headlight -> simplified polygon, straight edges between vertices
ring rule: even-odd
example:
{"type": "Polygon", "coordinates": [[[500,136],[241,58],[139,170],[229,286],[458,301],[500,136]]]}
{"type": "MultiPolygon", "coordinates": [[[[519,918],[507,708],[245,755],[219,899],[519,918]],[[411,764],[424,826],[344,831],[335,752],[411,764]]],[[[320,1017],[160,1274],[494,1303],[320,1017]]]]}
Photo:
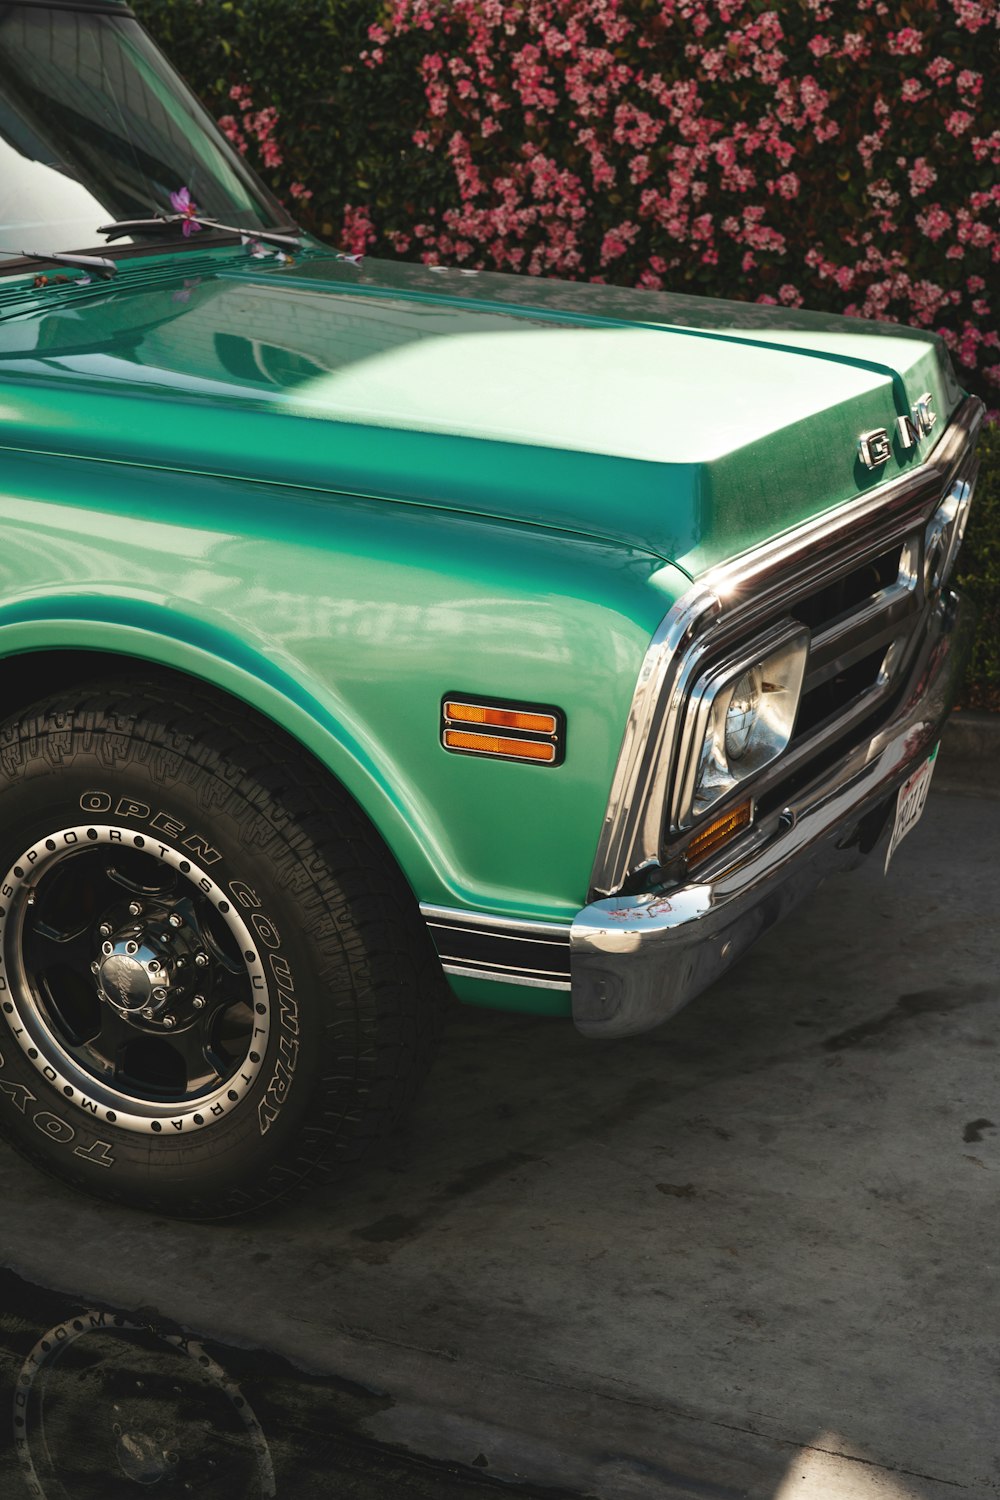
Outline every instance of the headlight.
{"type": "Polygon", "coordinates": [[[676,807],[677,821],[684,827],[699,818],[742,782],[759,773],[785,750],[793,734],[808,653],[810,634],[808,628],[789,619],[746,646],[739,656],[714,666],[697,681],[691,695],[676,807]]]}
{"type": "Polygon", "coordinates": [[[763,677],[761,668],[756,666],[742,676],[734,689],[726,712],[724,742],[725,753],[729,762],[739,761],[746,755],[759,723],[763,677]]]}
{"type": "Polygon", "coordinates": [[[927,524],[924,540],[924,577],[925,593],[934,593],[945,584],[953,567],[966,530],[975,477],[974,472],[970,477],[956,480],[927,524]]]}

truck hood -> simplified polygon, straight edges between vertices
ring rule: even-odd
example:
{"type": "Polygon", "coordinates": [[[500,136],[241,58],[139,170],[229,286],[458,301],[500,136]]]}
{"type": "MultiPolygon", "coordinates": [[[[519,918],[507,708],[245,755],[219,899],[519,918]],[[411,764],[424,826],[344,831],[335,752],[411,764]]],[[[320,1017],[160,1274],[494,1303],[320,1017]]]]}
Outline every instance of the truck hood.
{"type": "Polygon", "coordinates": [[[116,280],[96,286],[0,282],[0,445],[436,506],[617,540],[674,562],[693,577],[714,563],[924,461],[961,396],[940,341],[912,330],[747,304],[374,261],[357,266],[326,251],[309,250],[292,265],[223,249],[123,260],[116,280]],[[928,391],[941,417],[933,434],[908,450],[901,448],[894,425],[928,391]],[[874,472],[859,463],[858,437],[882,426],[895,438],[891,460],[874,472]]]}

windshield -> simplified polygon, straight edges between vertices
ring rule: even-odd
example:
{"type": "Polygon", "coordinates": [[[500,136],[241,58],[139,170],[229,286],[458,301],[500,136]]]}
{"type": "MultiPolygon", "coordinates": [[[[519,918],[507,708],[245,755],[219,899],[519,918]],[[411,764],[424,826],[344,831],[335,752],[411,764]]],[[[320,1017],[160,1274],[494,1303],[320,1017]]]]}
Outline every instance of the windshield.
{"type": "MultiPolygon", "coordinates": [[[[0,247],[0,262],[21,250],[68,251],[105,246],[97,228],[113,220],[170,215],[184,189],[201,214],[240,228],[274,228],[289,219],[215,128],[210,118],[138,24],[131,17],[0,1],[0,247]]],[[[142,234],[132,231],[131,242],[142,242],[142,234]]]]}

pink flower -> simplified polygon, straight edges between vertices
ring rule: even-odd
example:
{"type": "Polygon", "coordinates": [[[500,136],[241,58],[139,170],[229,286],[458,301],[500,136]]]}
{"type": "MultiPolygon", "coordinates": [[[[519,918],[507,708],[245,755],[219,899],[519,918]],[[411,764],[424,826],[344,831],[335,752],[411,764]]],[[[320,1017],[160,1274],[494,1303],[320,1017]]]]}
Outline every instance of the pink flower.
{"type": "Polygon", "coordinates": [[[916,216],[916,222],[923,233],[930,239],[935,242],[952,227],[952,216],[937,203],[928,207],[925,212],[916,216]]]}
{"type": "Polygon", "coordinates": [[[952,6],[956,14],[957,25],[974,33],[988,24],[991,18],[989,11],[995,11],[995,7],[990,7],[975,0],[952,0],[952,6]]]}
{"type": "Polygon", "coordinates": [[[854,32],[849,32],[844,35],[841,47],[842,55],[852,60],[857,61],[862,59],[870,53],[871,48],[865,39],[862,33],[854,32]]]}
{"type": "Polygon", "coordinates": [[[937,171],[922,157],[918,157],[914,162],[909,173],[911,193],[914,198],[924,192],[937,181],[937,171]]]}
{"type": "Polygon", "coordinates": [[[632,222],[627,221],[606,233],[603,240],[600,253],[600,262],[603,266],[625,254],[631,244],[635,239],[639,231],[639,226],[632,222]]]}
{"type": "Polygon", "coordinates": [[[889,36],[888,45],[889,52],[898,55],[912,55],[919,54],[923,46],[923,33],[912,27],[904,27],[898,32],[889,36]]]}
{"type": "Polygon", "coordinates": [[[970,143],[974,158],[979,162],[989,158],[996,164],[1000,162],[1000,130],[991,133],[989,137],[974,137],[970,143]]]}
{"type": "Polygon", "coordinates": [[[217,122],[220,128],[230,141],[242,154],[246,154],[248,144],[235,118],[231,114],[219,118],[217,122]]]}
{"type": "Polygon", "coordinates": [[[196,217],[198,210],[190,195],[188,187],[184,186],[178,190],[170,193],[170,201],[175,213],[183,217],[182,233],[185,238],[200,230],[202,226],[197,222],[196,217]]]}
{"type": "Polygon", "coordinates": [[[376,238],[376,232],[371,222],[367,206],[354,206],[349,203],[345,205],[341,242],[347,254],[362,255],[376,238]]]}
{"type": "Polygon", "coordinates": [[[945,128],[953,135],[958,136],[964,133],[974,122],[974,116],[965,110],[955,110],[950,114],[945,122],[945,128]]]}
{"type": "Polygon", "coordinates": [[[946,83],[954,71],[954,65],[949,59],[942,57],[937,57],[928,64],[925,70],[926,75],[932,79],[940,87],[946,83]]]}

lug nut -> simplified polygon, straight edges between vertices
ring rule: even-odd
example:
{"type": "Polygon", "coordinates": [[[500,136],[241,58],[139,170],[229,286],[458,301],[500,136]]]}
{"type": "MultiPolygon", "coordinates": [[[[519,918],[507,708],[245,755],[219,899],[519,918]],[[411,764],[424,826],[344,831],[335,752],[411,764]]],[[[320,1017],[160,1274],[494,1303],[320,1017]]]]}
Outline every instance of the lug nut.
{"type": "Polygon", "coordinates": [[[208,955],[204,952],[200,952],[195,955],[194,963],[199,967],[204,967],[208,965],[209,961],[208,955]]]}
{"type": "Polygon", "coordinates": [[[129,904],[128,911],[134,917],[141,915],[143,909],[141,903],[134,901],[129,904]]]}
{"type": "Polygon", "coordinates": [[[133,940],[129,940],[126,945],[126,953],[133,956],[138,950],[138,944],[133,940]]]}
{"type": "Polygon", "coordinates": [[[90,966],[92,972],[97,976],[100,972],[100,965],[97,960],[93,960],[90,966]]]}
{"type": "Polygon", "coordinates": [[[152,992],[152,998],[159,1002],[166,1000],[168,992],[164,987],[155,987],[152,992]]]}
{"type": "Polygon", "coordinates": [[[113,944],[109,941],[107,941],[102,944],[102,951],[107,957],[113,953],[113,944]]]}
{"type": "Polygon", "coordinates": [[[176,929],[183,925],[183,919],[178,913],[174,912],[169,916],[169,924],[176,929]]]}
{"type": "Polygon", "coordinates": [[[112,931],[112,927],[111,924],[107,922],[102,922],[99,927],[99,934],[103,937],[109,937],[112,931]]]}
{"type": "Polygon", "coordinates": [[[155,1017],[155,1013],[152,1007],[146,1006],[141,1013],[143,1018],[151,1022],[155,1017]]]}
{"type": "Polygon", "coordinates": [[[204,996],[199,994],[194,996],[192,1002],[193,1008],[199,1010],[204,1008],[206,1003],[204,996]]]}
{"type": "Polygon", "coordinates": [[[153,973],[159,972],[161,966],[158,960],[154,959],[150,959],[146,965],[148,972],[153,973]]]}
{"type": "Polygon", "coordinates": [[[172,1029],[176,1024],[176,1020],[174,1016],[169,1013],[162,1018],[162,1023],[166,1029],[172,1029]]]}

